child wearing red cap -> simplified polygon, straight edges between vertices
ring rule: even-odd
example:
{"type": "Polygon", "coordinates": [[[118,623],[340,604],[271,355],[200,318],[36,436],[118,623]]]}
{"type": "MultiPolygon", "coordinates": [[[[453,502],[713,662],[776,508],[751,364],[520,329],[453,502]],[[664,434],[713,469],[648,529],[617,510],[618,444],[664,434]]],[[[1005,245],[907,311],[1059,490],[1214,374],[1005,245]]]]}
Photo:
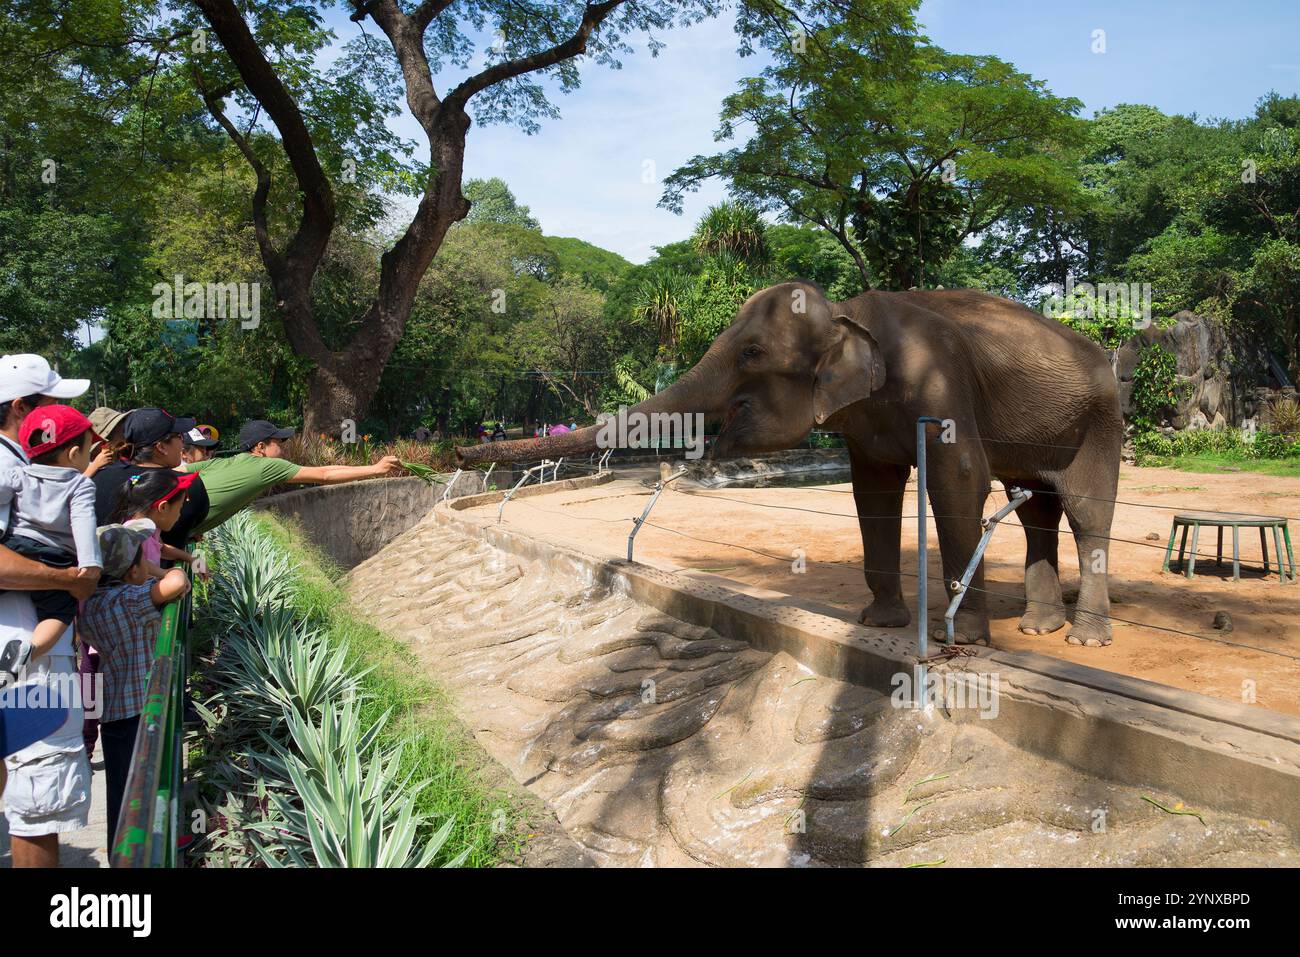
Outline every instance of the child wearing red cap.
{"type": "MultiPolygon", "coordinates": [[[[96,531],[95,485],[83,474],[90,461],[90,445],[99,439],[87,418],[69,406],[51,405],[35,408],[21,423],[19,438],[31,464],[0,469],[0,508],[11,505],[13,519],[2,543],[14,552],[52,567],[79,567],[79,577],[99,579],[102,563],[96,531]]],[[[77,600],[67,591],[34,591],[30,593],[39,621],[32,638],[33,658],[54,645],[77,615],[77,600]]]]}
{"type": "Polygon", "coordinates": [[[140,469],[137,473],[129,476],[122,486],[109,522],[115,524],[123,524],[133,520],[148,519],[155,527],[155,531],[143,545],[143,551],[146,570],[152,577],[162,578],[165,573],[159,564],[163,558],[174,562],[193,563],[195,557],[192,553],[163,543],[160,535],[169,531],[177,524],[186,501],[189,488],[198,477],[197,473],[178,473],[169,469],[140,469]]]}

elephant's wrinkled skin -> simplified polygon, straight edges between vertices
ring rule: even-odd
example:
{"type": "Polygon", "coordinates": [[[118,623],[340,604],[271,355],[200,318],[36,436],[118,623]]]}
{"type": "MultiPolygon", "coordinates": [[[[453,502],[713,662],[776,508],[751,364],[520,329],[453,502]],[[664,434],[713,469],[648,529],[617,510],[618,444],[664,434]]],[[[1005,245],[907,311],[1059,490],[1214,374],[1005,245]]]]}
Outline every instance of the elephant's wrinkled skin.
{"type": "MultiPolygon", "coordinates": [[[[790,448],[800,443],[816,423],[842,433],[848,446],[871,602],[859,620],[883,628],[909,624],[899,573],[901,517],[906,480],[916,460],[915,423],[923,415],[951,421],[950,443],[932,426],[927,451],[929,495],[939,538],[945,582],[959,579],[978,541],[991,476],[1036,493],[1016,513],[1026,528],[1026,611],[1019,627],[1031,635],[1051,633],[1067,623],[1057,571],[1057,531],[1063,511],[1077,540],[1082,581],[1069,641],[1091,645],[1110,643],[1107,552],[1123,440],[1117,382],[1101,347],[1058,323],[1009,300],[970,290],[869,292],[844,302],[829,302],[815,284],[791,281],[753,294],[697,365],[670,388],[633,408],[635,412],[676,411],[720,415],[724,423],[711,455],[723,457],[790,448]]],[[[596,449],[596,426],[559,436],[457,449],[462,462],[533,459],[585,453],[596,449]]],[[[958,641],[989,639],[982,566],[957,618],[958,641]]]]}

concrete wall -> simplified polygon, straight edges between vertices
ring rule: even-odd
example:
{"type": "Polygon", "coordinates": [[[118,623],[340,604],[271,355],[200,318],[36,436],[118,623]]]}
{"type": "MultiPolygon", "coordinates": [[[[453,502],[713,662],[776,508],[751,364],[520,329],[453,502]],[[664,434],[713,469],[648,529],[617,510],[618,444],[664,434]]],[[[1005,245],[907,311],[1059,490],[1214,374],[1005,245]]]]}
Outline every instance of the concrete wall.
{"type": "MultiPolygon", "coordinates": [[[[376,553],[429,512],[445,492],[445,485],[426,483],[417,477],[391,479],[379,479],[334,486],[314,486],[263,499],[256,507],[268,509],[298,522],[315,545],[330,559],[346,571],[376,553]]],[[[461,473],[453,493],[459,495],[482,490],[482,472],[461,473]]]]}

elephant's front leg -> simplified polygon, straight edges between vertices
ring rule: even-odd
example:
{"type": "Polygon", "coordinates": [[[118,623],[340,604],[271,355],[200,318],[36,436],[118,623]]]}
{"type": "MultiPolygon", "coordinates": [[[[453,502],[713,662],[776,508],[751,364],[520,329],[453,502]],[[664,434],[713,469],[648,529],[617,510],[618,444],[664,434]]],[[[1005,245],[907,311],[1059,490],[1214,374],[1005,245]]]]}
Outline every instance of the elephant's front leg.
{"type": "Polygon", "coordinates": [[[902,596],[900,570],[901,519],[903,499],[910,467],[872,461],[849,446],[854,497],[863,546],[865,578],[873,599],[859,614],[859,622],[874,627],[902,627],[910,624],[911,616],[902,596]]]}
{"type": "MultiPolygon", "coordinates": [[[[990,490],[988,465],[977,443],[959,442],[953,445],[931,444],[927,481],[941,551],[945,604],[952,598],[951,583],[961,579],[983,533],[981,522],[987,497],[990,490]]],[[[981,561],[970,582],[970,587],[961,604],[955,619],[955,641],[959,643],[991,642],[986,597],[984,591],[984,565],[981,561]]],[[[931,637],[944,636],[942,612],[931,615],[931,637]]]]}

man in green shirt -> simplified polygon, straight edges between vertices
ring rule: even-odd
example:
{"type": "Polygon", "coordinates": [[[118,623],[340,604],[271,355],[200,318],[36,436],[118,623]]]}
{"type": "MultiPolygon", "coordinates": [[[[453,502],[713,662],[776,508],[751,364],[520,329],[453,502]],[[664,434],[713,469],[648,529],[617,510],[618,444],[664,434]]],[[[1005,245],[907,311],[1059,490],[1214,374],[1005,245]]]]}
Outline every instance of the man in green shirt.
{"type": "Polygon", "coordinates": [[[401,473],[405,470],[396,456],[386,456],[378,463],[368,466],[343,466],[301,467],[286,459],[283,443],[295,433],[291,428],[281,429],[264,419],[247,422],[240,430],[239,441],[242,452],[236,455],[187,464],[184,470],[197,472],[201,475],[209,500],[208,516],[195,528],[195,534],[202,534],[226,521],[268,489],[278,484],[337,484],[401,473]]]}

